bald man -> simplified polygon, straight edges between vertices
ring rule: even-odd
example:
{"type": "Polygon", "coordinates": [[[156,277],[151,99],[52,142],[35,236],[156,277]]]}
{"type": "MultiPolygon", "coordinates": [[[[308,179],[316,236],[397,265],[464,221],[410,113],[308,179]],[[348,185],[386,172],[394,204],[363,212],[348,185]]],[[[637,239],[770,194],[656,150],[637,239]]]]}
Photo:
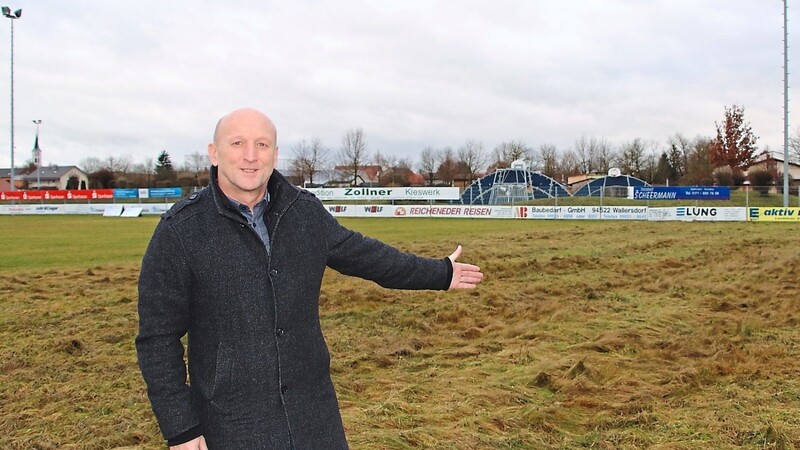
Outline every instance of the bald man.
{"type": "Polygon", "coordinates": [[[460,246],[448,258],[432,259],[409,254],[341,226],[314,196],[293,186],[275,169],[278,153],[276,125],[262,112],[250,108],[235,111],[219,119],[208,152],[212,166],[209,186],[179,202],[163,215],[144,254],[139,281],[139,333],[136,340],[139,363],[151,403],[164,438],[171,449],[347,449],[347,443],[329,370],[329,353],[320,327],[318,301],[325,267],[375,282],[390,289],[473,289],[484,277],[477,266],[455,262],[461,252],[460,246]],[[182,339],[186,334],[188,344],[185,364],[182,339]]]}

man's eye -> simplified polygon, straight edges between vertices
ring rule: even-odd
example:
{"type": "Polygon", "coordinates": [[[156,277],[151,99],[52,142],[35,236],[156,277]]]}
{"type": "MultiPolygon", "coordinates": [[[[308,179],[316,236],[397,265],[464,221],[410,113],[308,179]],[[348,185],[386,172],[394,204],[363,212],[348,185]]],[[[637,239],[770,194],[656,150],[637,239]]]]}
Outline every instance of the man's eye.
{"type": "Polygon", "coordinates": [[[241,145],[242,142],[240,141],[235,141],[230,144],[233,146],[237,146],[241,145]]]}

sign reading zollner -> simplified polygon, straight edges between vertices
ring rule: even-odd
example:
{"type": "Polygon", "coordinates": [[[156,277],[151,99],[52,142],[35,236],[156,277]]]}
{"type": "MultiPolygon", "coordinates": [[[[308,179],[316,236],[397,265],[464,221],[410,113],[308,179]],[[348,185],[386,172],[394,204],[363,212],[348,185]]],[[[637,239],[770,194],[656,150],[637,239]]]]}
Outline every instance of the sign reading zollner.
{"type": "Polygon", "coordinates": [[[311,188],[306,190],[323,201],[334,200],[456,200],[460,198],[459,188],[455,187],[403,187],[399,188],[383,187],[350,187],[346,188],[311,188]]]}

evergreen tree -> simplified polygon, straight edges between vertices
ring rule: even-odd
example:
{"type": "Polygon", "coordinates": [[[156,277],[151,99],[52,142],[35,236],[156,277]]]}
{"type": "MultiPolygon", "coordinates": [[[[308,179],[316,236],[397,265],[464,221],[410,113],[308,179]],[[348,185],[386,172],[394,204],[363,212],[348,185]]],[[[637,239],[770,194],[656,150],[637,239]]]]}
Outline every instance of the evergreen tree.
{"type": "Polygon", "coordinates": [[[174,182],[176,179],[176,174],[174,169],[169,155],[166,150],[162,150],[157,159],[155,168],[156,176],[156,180],[162,182],[174,182]]]}

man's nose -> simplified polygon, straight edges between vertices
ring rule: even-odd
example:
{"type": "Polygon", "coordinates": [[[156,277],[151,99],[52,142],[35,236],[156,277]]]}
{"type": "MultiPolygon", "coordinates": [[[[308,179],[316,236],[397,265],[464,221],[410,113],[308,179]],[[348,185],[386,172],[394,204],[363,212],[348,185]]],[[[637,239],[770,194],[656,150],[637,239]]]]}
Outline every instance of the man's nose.
{"type": "Polygon", "coordinates": [[[245,145],[244,154],[244,156],[245,160],[250,161],[256,161],[258,158],[258,151],[256,147],[255,143],[249,143],[245,145]]]}

